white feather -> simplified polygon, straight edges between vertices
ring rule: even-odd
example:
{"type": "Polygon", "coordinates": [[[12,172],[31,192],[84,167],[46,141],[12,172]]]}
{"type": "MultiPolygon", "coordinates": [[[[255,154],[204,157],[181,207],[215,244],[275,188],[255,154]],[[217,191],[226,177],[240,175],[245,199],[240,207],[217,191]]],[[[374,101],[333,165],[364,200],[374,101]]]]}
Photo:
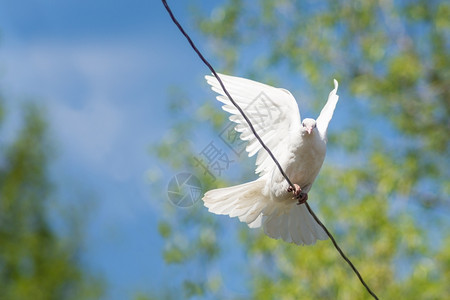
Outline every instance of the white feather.
{"type": "Polygon", "coordinates": [[[334,88],[330,93],[326,104],[323,108],[318,118],[317,119],[317,128],[320,134],[323,139],[326,139],[326,135],[328,126],[330,121],[331,121],[335,108],[338,101],[339,97],[336,93],[338,88],[338,83],[336,79],[334,79],[334,88]]]}

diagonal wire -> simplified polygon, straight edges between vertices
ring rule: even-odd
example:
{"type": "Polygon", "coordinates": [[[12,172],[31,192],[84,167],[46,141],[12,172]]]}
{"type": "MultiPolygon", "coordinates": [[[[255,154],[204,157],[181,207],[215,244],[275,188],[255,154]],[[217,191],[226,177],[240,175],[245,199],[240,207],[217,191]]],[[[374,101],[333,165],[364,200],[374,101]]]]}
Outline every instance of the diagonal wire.
{"type": "MultiPolygon", "coordinates": [[[[263,148],[265,149],[272,159],[277,166],[279,170],[290,186],[291,186],[294,191],[296,189],[271,151],[265,144],[257,133],[249,119],[241,108],[233,99],[225,87],[225,86],[213,67],[205,58],[197,48],[192,40],[175,17],[169,6],[165,0],[161,0],[172,20],[178,28],[188,41],[191,46],[196,53],[203,62],[210,70],[218,81],[226,95],[232,103],[238,110],[246,121],[252,132],[260,143],[263,148]]],[[[304,202],[309,212],[326,233],[331,240],[334,246],[342,257],[350,266],[361,282],[368,292],[374,299],[378,300],[378,298],[365,282],[361,275],[357,269],[350,260],[344,253],[337,243],[333,236],[315,214],[307,202],[304,202]]]]}
{"type": "Polygon", "coordinates": [[[222,81],[214,69],[208,61],[204,57],[195,45],[189,36],[184,30],[173,14],[170,8],[165,0],[161,0],[173,21],[188,41],[193,49],[198,55],[203,62],[210,70],[216,78],[221,86],[223,90],[232,103],[238,110],[244,118],[255,136],[262,146],[268,153],[277,166],[283,176],[287,181],[295,192],[295,188],[294,186],[271,151],[265,144],[259,136],[255,130],[253,125],[239,105],[234,101],[229,93],[225,87],[222,81]]]}

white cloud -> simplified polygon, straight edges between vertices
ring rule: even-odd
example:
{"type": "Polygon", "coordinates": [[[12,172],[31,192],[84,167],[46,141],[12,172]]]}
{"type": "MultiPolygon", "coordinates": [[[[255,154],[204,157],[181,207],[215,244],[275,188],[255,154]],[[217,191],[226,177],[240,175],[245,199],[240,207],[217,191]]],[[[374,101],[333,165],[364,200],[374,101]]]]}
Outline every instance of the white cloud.
{"type": "Polygon", "coordinates": [[[118,109],[109,103],[96,98],[94,101],[90,101],[81,109],[77,109],[61,103],[54,103],[50,110],[53,125],[53,129],[56,133],[59,140],[63,141],[66,150],[72,152],[72,155],[82,157],[87,163],[97,165],[101,163],[106,163],[108,158],[109,153],[119,137],[123,125],[124,117],[118,109]]]}
{"type": "Polygon", "coordinates": [[[43,102],[48,109],[51,127],[63,152],[81,163],[111,171],[122,176],[127,165],[119,161],[120,166],[115,166],[112,152],[117,147],[126,147],[125,142],[131,132],[140,133],[132,126],[133,115],[137,108],[131,97],[144,97],[145,90],[139,91],[136,86],[145,86],[149,80],[149,65],[159,64],[157,56],[148,54],[148,48],[135,43],[124,43],[124,41],[106,42],[101,43],[89,41],[81,43],[71,42],[67,44],[41,41],[30,45],[13,45],[6,43],[0,50],[0,55],[7,59],[0,59],[6,70],[3,80],[5,92],[15,95],[29,95],[43,102]],[[157,58],[150,62],[151,57],[157,58]]]}

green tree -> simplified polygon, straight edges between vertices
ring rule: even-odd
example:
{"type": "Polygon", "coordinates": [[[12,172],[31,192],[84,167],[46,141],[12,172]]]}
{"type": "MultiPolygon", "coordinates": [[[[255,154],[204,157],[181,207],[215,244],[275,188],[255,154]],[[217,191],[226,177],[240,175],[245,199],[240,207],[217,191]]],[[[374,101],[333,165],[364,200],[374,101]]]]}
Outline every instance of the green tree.
{"type": "MultiPolygon", "coordinates": [[[[449,211],[449,196],[450,80],[450,5],[443,1],[320,1],[262,0],[256,3],[237,0],[228,0],[209,17],[197,7],[195,22],[208,39],[220,62],[215,68],[232,73],[236,71],[253,79],[277,84],[277,76],[297,82],[316,98],[325,99],[333,77],[340,81],[340,107],[345,106],[346,119],[344,125],[332,121],[328,150],[333,159],[327,160],[310,194],[310,202],[318,215],[332,232],[373,289],[383,299],[444,299],[450,297],[450,236],[444,211],[449,211]],[[252,53],[252,62],[247,61],[241,53],[252,53]]],[[[251,270],[248,295],[258,299],[368,299],[368,295],[357,279],[329,242],[322,242],[310,247],[300,247],[271,239],[242,225],[240,242],[247,254],[246,267],[251,270]],[[258,264],[261,260],[270,266],[258,264]]],[[[219,240],[223,224],[199,205],[187,211],[168,208],[171,217],[161,222],[160,232],[167,240],[167,248],[164,254],[167,263],[185,267],[198,261],[197,268],[206,268],[220,258],[221,247],[226,247],[219,240]],[[189,236],[191,243],[183,243],[183,237],[189,236]]],[[[214,183],[198,169],[192,159],[199,150],[187,138],[207,120],[217,132],[224,124],[225,114],[217,110],[211,96],[192,119],[171,102],[173,117],[182,120],[152,152],[165,164],[176,170],[188,169],[197,172],[206,190],[224,185],[223,179],[214,183]]],[[[224,296],[227,288],[218,277],[193,279],[189,275],[184,282],[185,295],[224,296]]],[[[246,163],[243,169],[244,180],[252,180],[253,176],[246,163]]],[[[321,103],[315,100],[313,110],[317,113],[321,103]]]]}
{"type": "MultiPolygon", "coordinates": [[[[34,105],[26,105],[24,109],[23,122],[21,129],[12,142],[7,144],[2,138],[0,146],[0,299],[87,299],[99,297],[101,290],[99,280],[91,276],[84,271],[79,262],[78,252],[81,233],[74,222],[77,214],[75,210],[71,212],[76,214],[62,222],[59,231],[65,226],[67,231],[63,237],[50,222],[51,213],[60,212],[54,210],[54,187],[49,178],[49,166],[53,152],[47,134],[47,126],[41,111],[34,105]]],[[[4,106],[0,101],[0,124],[3,124],[4,106]]]]}

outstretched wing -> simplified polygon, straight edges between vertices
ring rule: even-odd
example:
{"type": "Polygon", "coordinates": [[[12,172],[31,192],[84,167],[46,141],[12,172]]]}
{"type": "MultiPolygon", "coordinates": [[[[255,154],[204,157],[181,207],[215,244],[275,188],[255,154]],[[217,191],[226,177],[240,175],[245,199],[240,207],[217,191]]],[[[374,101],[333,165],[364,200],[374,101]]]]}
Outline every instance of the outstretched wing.
{"type": "MultiPolygon", "coordinates": [[[[243,110],[252,123],[257,133],[276,157],[278,157],[282,151],[286,149],[289,137],[293,132],[300,132],[301,123],[299,110],[296,101],[290,92],[284,89],[277,88],[251,80],[242,78],[219,74],[220,78],[233,99],[243,110]]],[[[235,130],[240,133],[240,138],[248,143],[246,150],[250,157],[258,153],[256,163],[257,167],[255,172],[261,176],[267,173],[273,168],[274,164],[267,151],[263,149],[261,145],[254,135],[249,126],[238,110],[230,101],[216,78],[212,76],[205,76],[207,81],[211,86],[214,91],[218,93],[217,100],[225,104],[221,107],[232,115],[228,118],[237,124],[235,130]]]]}
{"type": "Polygon", "coordinates": [[[330,93],[327,102],[323,108],[319,116],[316,121],[317,127],[317,128],[322,139],[326,139],[326,135],[328,126],[330,121],[331,121],[335,108],[338,101],[339,97],[337,94],[338,84],[337,80],[334,79],[334,88],[330,93]]]}

